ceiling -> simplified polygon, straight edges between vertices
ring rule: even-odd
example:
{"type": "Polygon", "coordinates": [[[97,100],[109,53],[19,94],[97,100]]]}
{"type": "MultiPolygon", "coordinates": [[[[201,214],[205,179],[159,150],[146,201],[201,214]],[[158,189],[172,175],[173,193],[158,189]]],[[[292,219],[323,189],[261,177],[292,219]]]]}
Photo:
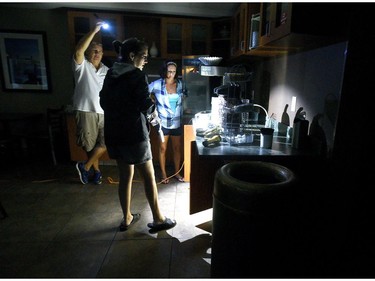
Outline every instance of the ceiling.
{"type": "Polygon", "coordinates": [[[177,16],[200,17],[214,18],[227,17],[232,16],[239,4],[239,2],[170,2],[129,2],[115,1],[113,2],[40,2],[36,3],[32,2],[28,3],[22,2],[4,3],[0,3],[0,5],[16,8],[48,9],[65,8],[86,9],[102,11],[110,11],[155,14],[177,16]]]}

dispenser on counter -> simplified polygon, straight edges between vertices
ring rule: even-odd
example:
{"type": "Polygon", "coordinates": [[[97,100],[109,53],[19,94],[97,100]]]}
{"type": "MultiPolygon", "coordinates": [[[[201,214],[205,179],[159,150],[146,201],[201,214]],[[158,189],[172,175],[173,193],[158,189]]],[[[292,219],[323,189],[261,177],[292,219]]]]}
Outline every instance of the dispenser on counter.
{"type": "Polygon", "coordinates": [[[211,110],[211,99],[213,92],[214,85],[219,85],[223,78],[225,72],[227,72],[227,67],[218,65],[213,65],[221,62],[221,57],[211,57],[207,55],[193,55],[191,56],[182,56],[182,78],[184,93],[185,91],[187,98],[183,101],[184,111],[184,117],[188,116],[193,118],[195,114],[211,110]]]}
{"type": "Polygon", "coordinates": [[[205,111],[202,111],[194,115],[195,117],[193,121],[193,124],[195,128],[195,130],[199,130],[203,131],[208,129],[210,125],[211,119],[211,111],[209,110],[205,111]]]}
{"type": "Polygon", "coordinates": [[[307,146],[308,142],[308,133],[309,121],[305,119],[306,117],[306,112],[303,111],[303,107],[300,107],[297,111],[293,123],[292,143],[292,147],[298,149],[304,148],[307,146]]]}

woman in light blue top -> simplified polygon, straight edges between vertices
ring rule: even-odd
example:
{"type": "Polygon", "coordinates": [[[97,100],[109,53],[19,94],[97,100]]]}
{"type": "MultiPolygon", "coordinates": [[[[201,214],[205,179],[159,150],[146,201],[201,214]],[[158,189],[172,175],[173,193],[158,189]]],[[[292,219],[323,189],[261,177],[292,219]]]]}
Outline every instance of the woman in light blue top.
{"type": "Polygon", "coordinates": [[[162,175],[162,183],[166,184],[169,183],[169,177],[167,177],[165,166],[166,164],[166,154],[169,137],[171,138],[173,150],[173,159],[175,171],[174,177],[181,182],[185,181],[179,173],[181,162],[181,143],[182,129],[181,122],[183,110],[182,103],[183,99],[182,82],[177,77],[177,64],[172,61],[166,61],[162,67],[160,75],[161,78],[149,84],[149,90],[156,104],[158,114],[161,121],[162,130],[164,134],[164,142],[159,141],[159,162],[162,175]]]}

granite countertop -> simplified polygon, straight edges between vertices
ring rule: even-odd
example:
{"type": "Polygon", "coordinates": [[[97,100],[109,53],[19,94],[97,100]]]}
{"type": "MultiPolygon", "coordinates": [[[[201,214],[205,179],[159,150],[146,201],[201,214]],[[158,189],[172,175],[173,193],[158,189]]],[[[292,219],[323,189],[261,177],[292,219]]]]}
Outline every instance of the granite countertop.
{"type": "Polygon", "coordinates": [[[272,148],[270,149],[260,148],[260,136],[255,134],[253,143],[245,144],[232,144],[232,145],[225,141],[221,141],[218,145],[207,147],[203,146],[202,142],[205,141],[203,137],[196,136],[196,143],[197,149],[199,156],[205,157],[216,156],[246,156],[244,157],[253,156],[255,157],[282,156],[315,155],[313,151],[299,150],[292,148],[291,139],[284,136],[280,136],[274,135],[273,139],[272,148]]]}

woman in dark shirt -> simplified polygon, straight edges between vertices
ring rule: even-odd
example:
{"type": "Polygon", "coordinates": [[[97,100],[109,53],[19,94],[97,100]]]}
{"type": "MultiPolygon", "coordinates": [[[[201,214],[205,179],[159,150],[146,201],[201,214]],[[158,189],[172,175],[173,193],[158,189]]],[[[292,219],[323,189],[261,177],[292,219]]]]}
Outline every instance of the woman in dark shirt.
{"type": "Polygon", "coordinates": [[[162,215],[159,207],[157,187],[152,159],[152,155],[149,134],[150,129],[147,117],[155,115],[155,106],[148,91],[148,84],[146,75],[142,70],[147,61],[148,51],[148,45],[136,38],[130,38],[121,43],[117,40],[113,42],[116,51],[119,55],[119,59],[107,73],[100,95],[100,103],[104,111],[104,121],[105,140],[109,156],[113,159],[116,159],[119,172],[119,198],[124,217],[120,225],[120,231],[126,230],[140,219],[140,214],[131,213],[131,191],[134,172],[134,167],[136,167],[144,183],[145,192],[153,215],[153,222],[146,225],[156,231],[174,227],[176,222],[162,215]]]}

